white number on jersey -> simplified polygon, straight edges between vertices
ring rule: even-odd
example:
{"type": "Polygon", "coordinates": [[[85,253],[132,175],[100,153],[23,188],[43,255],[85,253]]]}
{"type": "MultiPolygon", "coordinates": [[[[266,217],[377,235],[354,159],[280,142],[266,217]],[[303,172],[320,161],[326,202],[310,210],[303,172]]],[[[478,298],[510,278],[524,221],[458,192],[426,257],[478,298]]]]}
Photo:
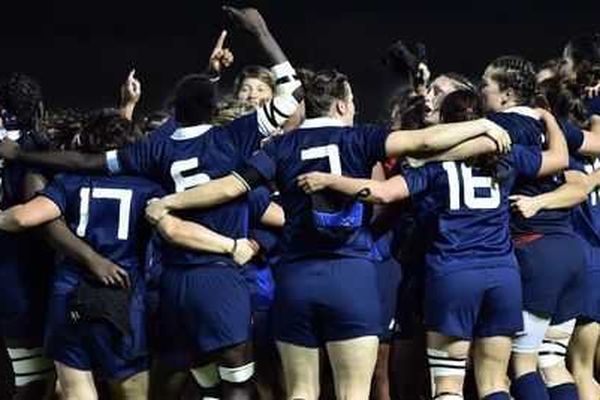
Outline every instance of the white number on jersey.
{"type": "Polygon", "coordinates": [[[491,177],[474,177],[472,173],[472,169],[463,163],[447,162],[442,163],[448,177],[450,201],[450,210],[459,210],[461,207],[461,197],[464,204],[467,208],[474,209],[494,209],[499,207],[501,202],[500,191],[498,185],[494,184],[491,177]],[[476,189],[487,189],[490,193],[488,197],[478,197],[476,194],[476,189]],[[459,174],[462,176],[462,186],[461,181],[459,174]],[[460,165],[460,170],[456,166],[460,165]]]}
{"type": "Polygon", "coordinates": [[[329,144],[329,145],[310,148],[301,151],[301,160],[304,161],[318,159],[323,158],[327,158],[329,163],[330,173],[337,175],[342,175],[341,161],[340,156],[339,149],[338,145],[334,144],[329,144]]]}
{"type": "Polygon", "coordinates": [[[199,168],[199,161],[197,157],[178,161],[171,164],[170,173],[175,185],[175,189],[177,193],[182,192],[193,187],[208,183],[212,179],[206,173],[199,173],[188,176],[182,176],[186,172],[199,168]]]}
{"type": "Polygon", "coordinates": [[[132,196],[133,192],[129,189],[99,188],[92,188],[86,187],[80,189],[80,217],[78,226],[76,232],[79,237],[84,237],[86,233],[89,217],[91,199],[104,200],[111,200],[119,202],[119,210],[117,236],[118,240],[127,240],[129,236],[129,226],[131,207],[132,196]]]}
{"type": "MultiPolygon", "coordinates": [[[[585,171],[587,174],[591,174],[595,171],[600,169],[600,160],[596,158],[591,165],[586,163],[584,166],[585,171]]],[[[590,202],[591,206],[596,206],[598,203],[599,198],[600,194],[600,188],[596,188],[589,194],[590,198],[590,202]]]]}

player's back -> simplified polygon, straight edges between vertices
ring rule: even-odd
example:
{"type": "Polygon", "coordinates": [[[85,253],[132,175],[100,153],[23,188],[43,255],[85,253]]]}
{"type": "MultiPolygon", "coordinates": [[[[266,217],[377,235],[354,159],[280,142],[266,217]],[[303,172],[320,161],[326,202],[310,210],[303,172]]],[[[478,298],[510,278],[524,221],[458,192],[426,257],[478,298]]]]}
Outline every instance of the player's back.
{"type": "Polygon", "coordinates": [[[435,212],[438,216],[435,236],[427,254],[427,264],[437,272],[444,273],[457,269],[467,269],[481,267],[503,267],[516,265],[509,227],[510,208],[509,197],[517,179],[522,176],[535,177],[541,164],[541,154],[539,150],[516,145],[510,154],[487,166],[475,163],[469,165],[465,162],[447,162],[430,164],[420,168],[406,171],[404,175],[411,195],[416,195],[427,192],[436,205],[435,212]]]}
{"type": "MultiPolygon", "coordinates": [[[[262,136],[259,131],[255,114],[250,114],[222,127],[207,125],[201,125],[179,128],[169,135],[157,135],[150,137],[139,143],[135,143],[118,152],[119,170],[123,173],[133,174],[145,176],[159,183],[167,193],[180,192],[205,183],[228,174],[235,169],[259,147],[262,136]]],[[[246,237],[251,210],[246,197],[226,204],[204,210],[189,210],[176,213],[181,218],[198,223],[229,237],[246,237]]],[[[187,250],[177,246],[166,244],[163,248],[163,265],[197,265],[218,262],[231,263],[231,258],[223,255],[187,250]]]]}
{"type": "MultiPolygon", "coordinates": [[[[536,146],[544,149],[546,145],[546,138],[545,127],[536,115],[533,109],[526,107],[516,107],[505,111],[493,114],[487,117],[505,129],[510,135],[513,143],[528,146],[536,146]]],[[[572,229],[569,217],[570,209],[556,209],[552,210],[541,210],[534,217],[526,218],[516,213],[511,217],[511,233],[516,236],[524,234],[535,233],[570,232],[572,229]]],[[[553,191],[565,183],[564,174],[561,172],[553,175],[540,178],[536,177],[532,178],[521,177],[515,182],[514,193],[528,196],[534,196],[553,191]]]]}
{"type": "MultiPolygon", "coordinates": [[[[381,128],[364,126],[342,127],[327,119],[314,119],[304,124],[297,130],[281,137],[276,138],[265,146],[264,151],[276,166],[275,178],[276,184],[281,194],[281,203],[286,215],[286,225],[282,242],[284,258],[289,259],[323,255],[327,256],[336,255],[368,258],[372,244],[372,239],[367,227],[370,211],[365,209],[362,226],[342,242],[326,240],[315,228],[313,216],[313,199],[298,187],[296,179],[299,175],[314,171],[329,172],[357,178],[370,178],[374,164],[385,157],[384,143],[387,132],[381,128]]],[[[324,193],[327,197],[333,194],[324,193]]]]}
{"type": "MultiPolygon", "coordinates": [[[[71,174],[57,175],[52,182],[41,194],[48,197],[60,208],[68,225],[75,234],[87,242],[94,250],[123,268],[128,272],[132,281],[144,280],[145,255],[152,227],[145,220],[144,214],[147,201],[152,198],[161,196],[163,192],[157,184],[140,177],[122,176],[115,177],[71,174]]],[[[60,264],[56,284],[67,290],[75,286],[81,277],[80,268],[70,260],[63,260],[60,264]]]]}

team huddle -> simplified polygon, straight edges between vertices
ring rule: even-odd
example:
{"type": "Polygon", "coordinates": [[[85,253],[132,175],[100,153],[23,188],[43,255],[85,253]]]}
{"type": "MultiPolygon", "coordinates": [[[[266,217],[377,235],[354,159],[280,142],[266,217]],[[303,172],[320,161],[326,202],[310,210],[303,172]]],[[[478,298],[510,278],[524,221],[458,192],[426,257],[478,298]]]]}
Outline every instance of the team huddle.
{"type": "Polygon", "coordinates": [[[349,77],[335,70],[295,69],[257,10],[223,7],[236,28],[247,33],[271,65],[245,67],[229,96],[218,95],[219,77],[235,60],[222,31],[204,71],[184,76],[175,86],[165,110],[133,123],[142,87],[132,70],[122,87],[120,107],[73,115],[45,111],[39,85],[30,77],[14,73],[0,87],[0,153],[2,177],[0,224],[0,335],[3,339],[0,373],[0,400],[269,399],[411,400],[415,399],[556,400],[598,400],[600,367],[600,160],[600,36],[590,35],[571,39],[559,57],[537,68],[521,56],[501,56],[487,65],[477,86],[462,75],[446,72],[431,80],[424,49],[397,42],[388,49],[384,62],[402,81],[391,100],[388,120],[378,125],[355,125],[355,102],[349,77]]]}

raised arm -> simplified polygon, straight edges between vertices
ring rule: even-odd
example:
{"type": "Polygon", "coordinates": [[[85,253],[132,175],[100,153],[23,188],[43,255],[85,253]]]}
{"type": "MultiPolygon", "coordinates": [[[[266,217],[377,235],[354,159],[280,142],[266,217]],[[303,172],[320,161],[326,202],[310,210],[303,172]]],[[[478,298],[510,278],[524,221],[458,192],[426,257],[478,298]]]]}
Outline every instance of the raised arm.
{"type": "Polygon", "coordinates": [[[547,210],[571,208],[585,201],[590,191],[594,188],[585,174],[579,171],[570,170],[565,172],[566,183],[553,191],[545,193],[532,197],[520,195],[514,195],[510,197],[513,207],[519,211],[525,218],[530,218],[534,216],[541,210],[547,210]]]}
{"type": "Polygon", "coordinates": [[[230,255],[238,265],[242,265],[246,263],[258,253],[259,247],[255,242],[245,238],[230,238],[213,231],[199,224],[183,220],[174,216],[166,215],[160,219],[156,225],[157,230],[164,239],[171,243],[188,249],[213,253],[230,255]]]}
{"type": "Polygon", "coordinates": [[[141,97],[141,84],[139,80],[135,77],[135,69],[130,71],[130,72],[126,80],[121,87],[121,97],[119,107],[119,109],[121,116],[131,121],[132,121],[135,108],[141,97]]]}
{"type": "Polygon", "coordinates": [[[510,151],[511,139],[507,132],[502,128],[491,121],[486,119],[478,119],[478,120],[438,125],[418,130],[393,131],[388,137],[386,141],[386,152],[388,156],[401,156],[426,152],[437,152],[449,149],[459,144],[482,135],[486,135],[492,138],[500,151],[504,153],[510,151]]]}
{"type": "Polygon", "coordinates": [[[405,179],[400,175],[395,176],[385,181],[380,181],[369,179],[363,179],[347,177],[333,174],[318,172],[313,172],[301,175],[297,179],[298,185],[307,193],[312,193],[327,189],[337,191],[350,196],[356,196],[365,201],[380,204],[387,204],[405,199],[410,195],[405,179]]]}

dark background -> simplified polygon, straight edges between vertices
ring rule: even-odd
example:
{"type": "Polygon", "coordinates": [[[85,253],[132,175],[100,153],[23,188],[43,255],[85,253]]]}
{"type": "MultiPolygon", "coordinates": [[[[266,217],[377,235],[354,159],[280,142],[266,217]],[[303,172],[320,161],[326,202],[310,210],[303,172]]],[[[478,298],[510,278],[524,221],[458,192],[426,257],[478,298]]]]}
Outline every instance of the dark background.
{"type": "MultiPolygon", "coordinates": [[[[380,58],[386,47],[397,38],[426,42],[433,72],[456,71],[476,78],[491,59],[502,54],[522,54],[537,63],[559,55],[564,44],[570,36],[600,30],[600,1],[455,1],[412,1],[265,0],[261,1],[231,1],[233,5],[251,4],[260,8],[275,35],[295,64],[316,68],[335,67],[350,75],[354,86],[362,119],[373,119],[382,115],[389,86],[380,58]]],[[[41,80],[49,107],[74,107],[84,109],[114,104],[119,84],[134,65],[145,89],[141,109],[150,110],[158,107],[174,81],[182,74],[203,68],[211,46],[224,23],[220,8],[222,2],[213,0],[113,1],[65,0],[43,1],[3,0],[0,4],[0,76],[16,71],[29,73],[41,80]]],[[[248,37],[240,34],[231,34],[228,42],[236,54],[237,64],[224,81],[230,82],[241,65],[262,61],[248,37]]]]}

